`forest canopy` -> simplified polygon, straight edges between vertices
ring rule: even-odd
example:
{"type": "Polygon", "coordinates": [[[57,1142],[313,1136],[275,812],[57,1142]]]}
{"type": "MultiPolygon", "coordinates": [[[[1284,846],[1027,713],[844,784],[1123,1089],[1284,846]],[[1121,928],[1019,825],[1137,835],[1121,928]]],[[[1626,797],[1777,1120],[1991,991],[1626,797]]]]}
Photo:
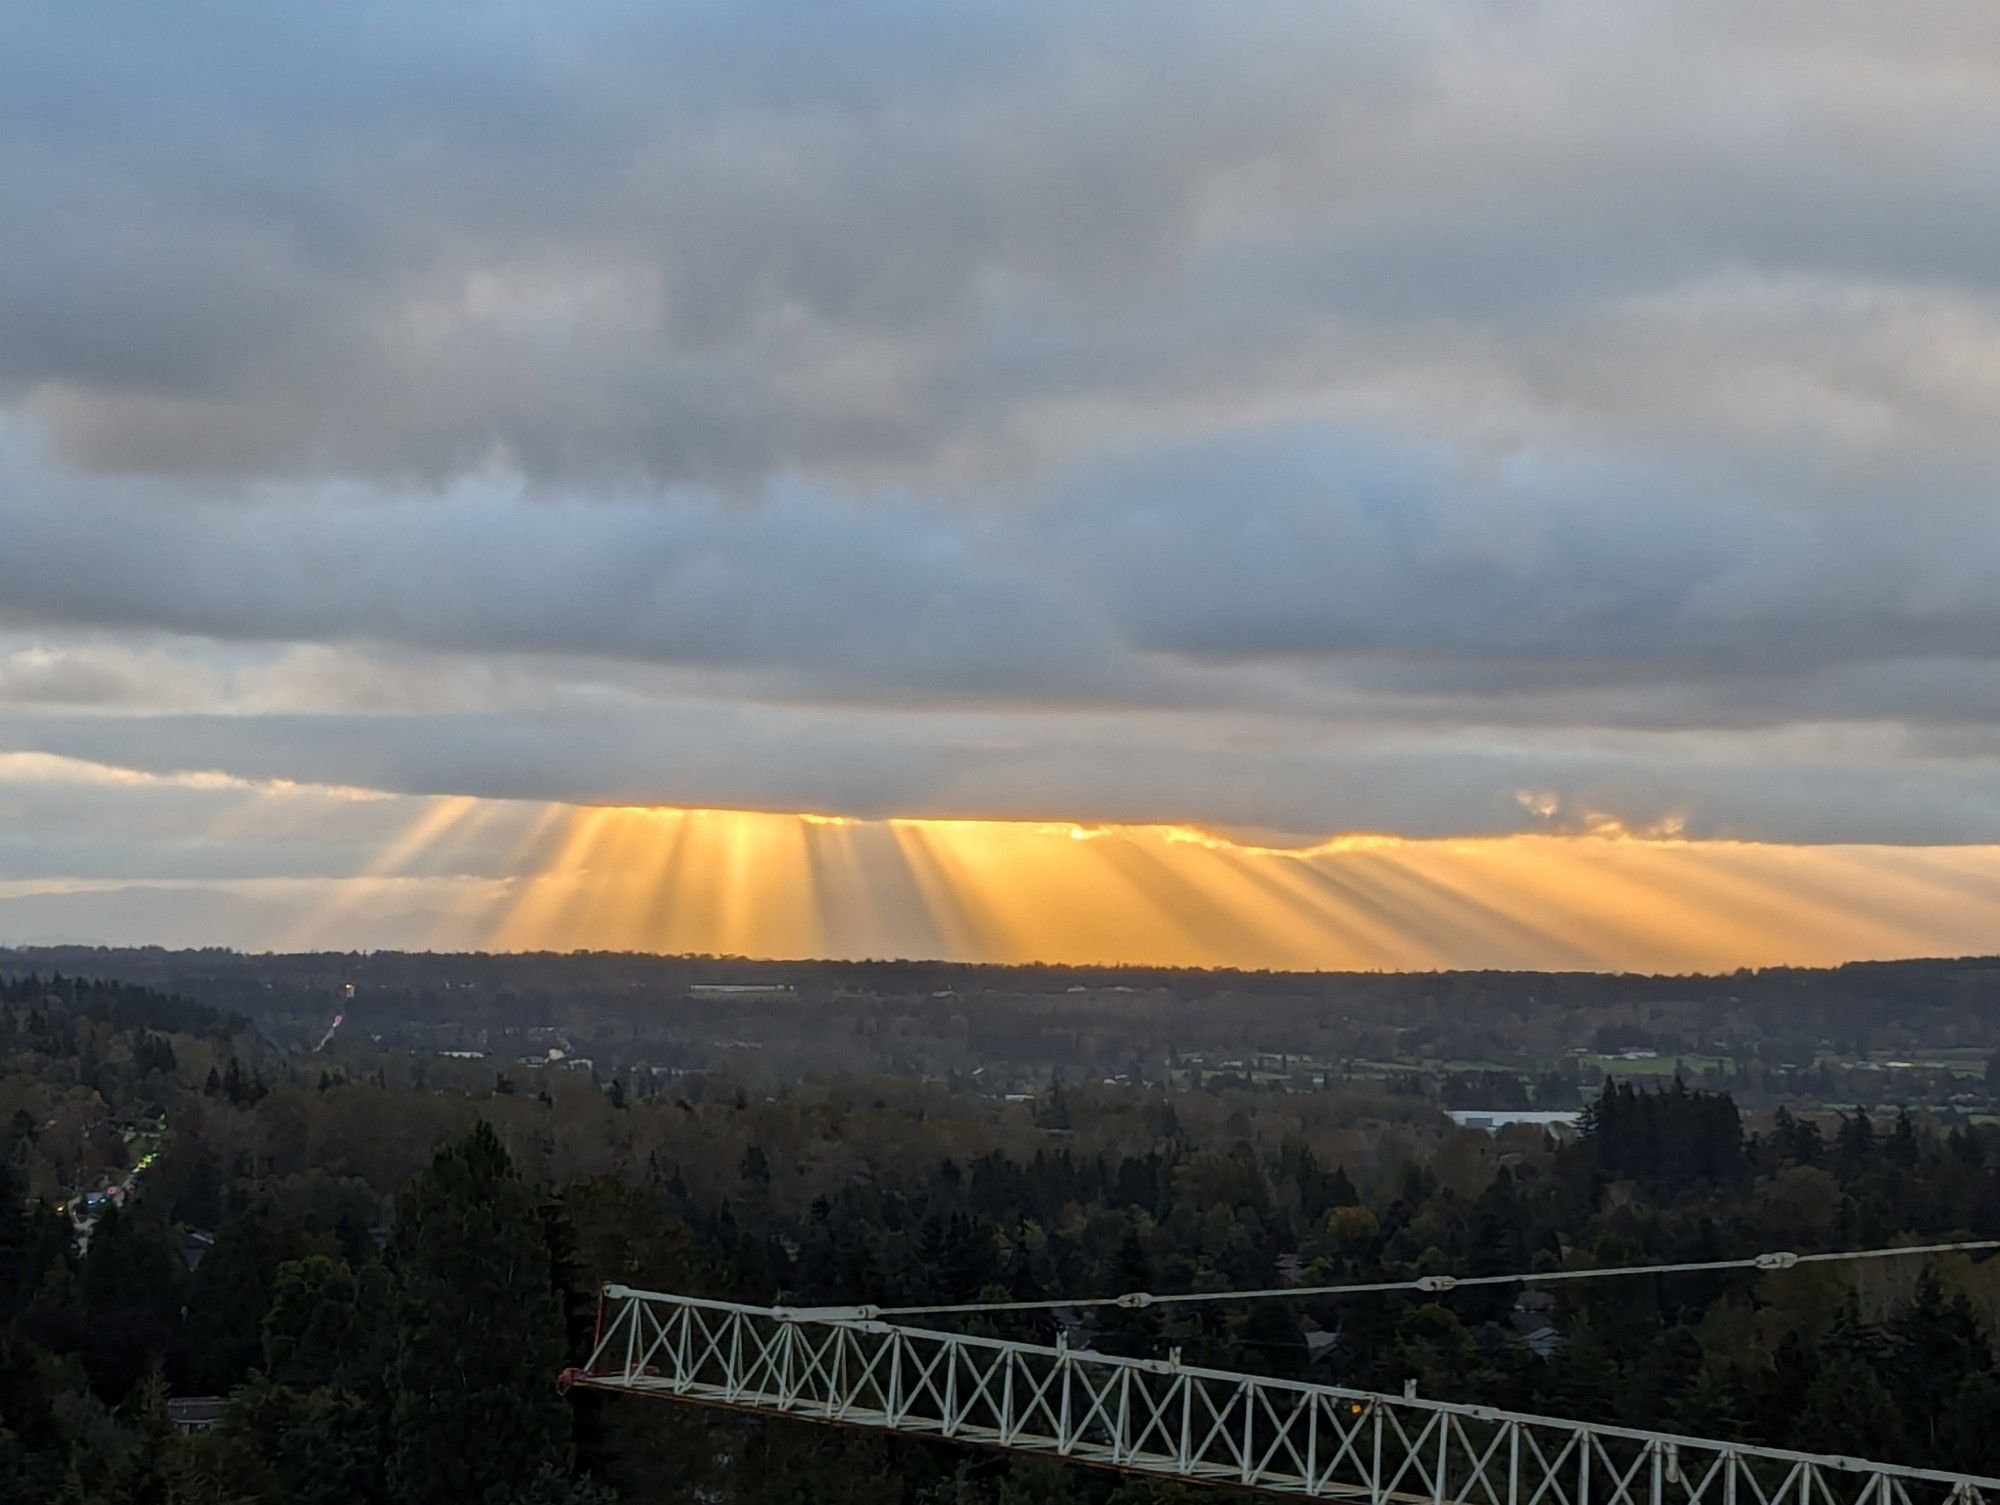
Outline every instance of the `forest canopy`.
{"type": "MultiPolygon", "coordinates": [[[[44,979],[9,983],[0,1006],[5,1197],[0,1199],[0,1476],[26,1498],[57,1500],[960,1501],[1136,1499],[1133,1484],[987,1455],[555,1389],[556,1373],[582,1357],[604,1280],[770,1304],[1033,1299],[1559,1269],[2000,1236],[2000,1129],[1903,1112],[1756,1113],[1678,1080],[1614,1080],[1591,1098],[1575,1131],[1459,1129],[1424,1099],[1350,1083],[1299,1093],[1238,1084],[1061,1086],[1017,1102],[940,1082],[834,1075],[765,1091],[712,1075],[627,1084],[571,1070],[450,1089],[351,1076],[338,1059],[278,1050],[237,1016],[138,989],[44,979]],[[214,1396],[215,1424],[181,1436],[175,1407],[214,1396]],[[85,1209],[74,1187],[107,1180],[127,1193],[85,1209]]],[[[1065,1339],[1129,1354],[1181,1349],[1189,1362],[1608,1421],[1992,1473],[2000,1413],[1994,1356],[2000,1265],[1954,1258],[1562,1284],[1531,1301],[1517,1287],[1123,1311],[1063,1326],[1065,1339]]],[[[992,1331],[1048,1342],[1058,1329],[1043,1315],[982,1319],[992,1331]]]]}

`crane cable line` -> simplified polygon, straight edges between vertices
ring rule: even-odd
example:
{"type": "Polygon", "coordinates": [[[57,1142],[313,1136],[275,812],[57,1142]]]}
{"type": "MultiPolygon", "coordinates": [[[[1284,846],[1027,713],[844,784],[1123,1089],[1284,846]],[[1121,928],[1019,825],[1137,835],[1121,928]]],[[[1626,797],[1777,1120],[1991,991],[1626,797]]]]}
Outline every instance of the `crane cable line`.
{"type": "Polygon", "coordinates": [[[1780,1271],[1801,1265],[2000,1249],[2000,1238],[1805,1254],[1777,1251],[1731,1259],[1493,1275],[1428,1275],[1401,1280],[1157,1295],[1141,1291],[1114,1296],[888,1306],[866,1305],[773,1309],[773,1315],[789,1320],[868,1321],[890,1317],[929,1316],[1117,1307],[1129,1309],[1268,1299],[1299,1299],[1398,1292],[1444,1293],[1459,1288],[1739,1270],[1780,1271]]]}

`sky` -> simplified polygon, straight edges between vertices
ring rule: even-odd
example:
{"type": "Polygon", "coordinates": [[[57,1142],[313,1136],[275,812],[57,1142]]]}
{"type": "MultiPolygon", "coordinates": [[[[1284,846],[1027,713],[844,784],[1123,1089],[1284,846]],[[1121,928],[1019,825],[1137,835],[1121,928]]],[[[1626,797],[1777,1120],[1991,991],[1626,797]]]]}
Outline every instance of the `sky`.
{"type": "Polygon", "coordinates": [[[1987,5],[1536,3],[938,4],[208,5],[35,8],[11,19],[0,68],[0,941],[558,947],[1302,966],[1716,966],[2000,949],[2000,32],[1987,5]]]}

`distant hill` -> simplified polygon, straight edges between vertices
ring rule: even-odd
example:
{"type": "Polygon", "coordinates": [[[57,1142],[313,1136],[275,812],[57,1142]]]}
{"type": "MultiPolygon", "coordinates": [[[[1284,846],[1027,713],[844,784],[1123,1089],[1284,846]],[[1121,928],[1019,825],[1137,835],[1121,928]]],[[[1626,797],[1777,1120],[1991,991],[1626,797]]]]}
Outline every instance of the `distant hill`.
{"type": "Polygon", "coordinates": [[[1423,1079],[1452,1106],[1568,1106],[1604,1076],[1676,1073],[1752,1102],[1919,1102],[1983,1113],[2000,1067],[2000,957],[1939,958],[1689,976],[1541,972],[1305,973],[981,965],[918,961],[812,962],[617,953],[300,953],[53,946],[0,950],[0,974],[87,975],[187,996],[248,1019],[280,1046],[310,1050],[338,1012],[348,1041],[428,1055],[586,1060],[602,1073],[722,1072],[743,1080],[786,1081],[834,1070],[946,1077],[979,1073],[987,1086],[1026,1089],[1055,1080],[1183,1081],[1218,1071],[1294,1088],[1337,1078],[1423,1079]]]}

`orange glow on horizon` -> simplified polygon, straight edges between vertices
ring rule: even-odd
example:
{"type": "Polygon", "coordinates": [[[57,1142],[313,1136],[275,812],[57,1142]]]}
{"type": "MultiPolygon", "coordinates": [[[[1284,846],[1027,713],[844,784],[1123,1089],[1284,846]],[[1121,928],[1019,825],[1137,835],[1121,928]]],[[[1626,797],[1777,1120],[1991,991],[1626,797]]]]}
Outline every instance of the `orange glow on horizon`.
{"type": "MultiPolygon", "coordinates": [[[[1796,845],[1685,838],[1674,825],[1639,833],[1600,819],[1584,832],[1428,839],[1353,833],[1302,844],[1183,825],[1030,820],[895,818],[691,808],[589,806],[458,796],[428,797],[202,775],[165,780],[204,803],[186,818],[182,841],[250,857],[242,874],[67,875],[0,880],[0,900],[63,898],[80,927],[119,929],[116,909],[89,909],[93,896],[141,887],[141,902],[176,903],[182,937],[247,948],[592,949],[759,956],[1396,970],[1496,968],[1682,971],[2000,952],[2000,846],[1796,845]],[[259,841],[286,856],[321,847],[346,861],[259,874],[259,841]]],[[[111,767],[0,756],[0,780],[86,783],[134,797],[164,780],[111,767]]]]}
{"type": "MultiPolygon", "coordinates": [[[[824,815],[639,807],[512,806],[523,827],[518,875],[467,891],[469,933],[495,950],[600,949],[790,957],[921,957],[994,962],[1130,963],[1287,969],[1580,968],[1679,971],[1992,950],[2000,936],[2000,847],[1790,846],[1599,833],[1434,839],[1350,835],[1296,848],[1244,844],[1194,827],[985,820],[863,819],[824,815]]],[[[414,858],[436,866],[455,834],[473,826],[463,802],[438,802],[421,814],[387,860],[353,881],[388,884],[414,858]]]]}

